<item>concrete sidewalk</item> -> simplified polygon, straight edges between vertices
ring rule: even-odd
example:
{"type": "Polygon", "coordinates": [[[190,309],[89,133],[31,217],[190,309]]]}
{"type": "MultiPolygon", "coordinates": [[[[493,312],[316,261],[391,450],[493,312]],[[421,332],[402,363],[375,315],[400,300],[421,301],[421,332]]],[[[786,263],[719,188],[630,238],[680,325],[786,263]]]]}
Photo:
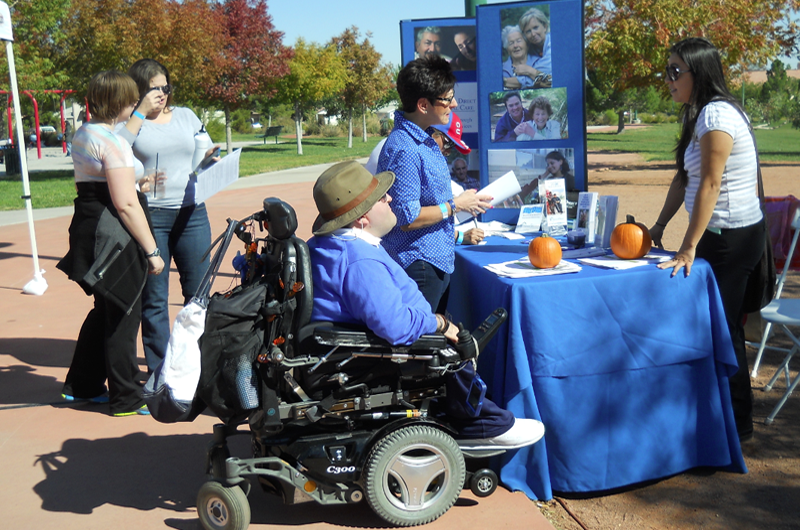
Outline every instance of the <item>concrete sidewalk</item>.
{"type": "MultiPolygon", "coordinates": [[[[165,528],[200,530],[195,504],[197,492],[204,481],[204,455],[216,418],[203,415],[191,423],[165,425],[143,416],[112,418],[105,405],[65,404],[59,395],[71,358],[78,331],[93,302],[54,265],[66,252],[70,209],[50,212],[37,211],[35,224],[40,262],[49,289],[41,296],[22,295],[21,288],[33,275],[28,227],[24,220],[0,225],[0,338],[0,497],[4,506],[2,528],[116,529],[165,528]]],[[[316,212],[311,193],[313,182],[328,164],[247,177],[211,198],[207,203],[214,236],[224,231],[227,218],[239,219],[259,210],[265,197],[276,196],[289,202],[296,210],[300,227],[297,236],[308,239],[316,212]]],[[[364,503],[352,506],[324,507],[312,503],[288,508],[255,485],[250,495],[253,529],[298,527],[307,530],[386,526],[364,503]]],[[[553,529],[534,503],[521,494],[499,488],[494,495],[479,500],[466,491],[449,512],[426,529],[497,528],[553,529]]],[[[214,290],[227,290],[234,281],[229,259],[237,249],[232,248],[214,290]]],[[[180,289],[174,269],[170,289],[172,319],[180,308],[180,289]]],[[[247,456],[249,441],[244,435],[232,447],[235,455],[247,456]]],[[[0,219],[12,218],[12,213],[4,212],[0,219]]],[[[145,364],[140,346],[139,364],[145,364]]]]}

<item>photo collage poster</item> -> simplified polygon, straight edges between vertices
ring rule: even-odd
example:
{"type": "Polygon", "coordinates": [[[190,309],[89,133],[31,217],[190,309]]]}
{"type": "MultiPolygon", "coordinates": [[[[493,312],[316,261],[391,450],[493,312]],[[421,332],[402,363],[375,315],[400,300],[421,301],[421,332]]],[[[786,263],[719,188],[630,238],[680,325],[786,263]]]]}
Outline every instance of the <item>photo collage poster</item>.
{"type": "Polygon", "coordinates": [[[451,62],[457,81],[454,93],[459,104],[455,111],[464,123],[464,141],[473,149],[468,156],[453,150],[448,160],[452,179],[466,188],[484,187],[501,175],[499,167],[514,170],[526,194],[506,201],[507,208],[496,208],[483,215],[483,219],[516,223],[519,205],[538,201],[538,181],[545,178],[563,178],[567,192],[568,215],[575,216],[578,192],[587,190],[584,75],[583,3],[577,0],[553,0],[476,6],[476,18],[408,20],[400,22],[403,65],[425,53],[438,53],[451,62]]]}
{"type": "Polygon", "coordinates": [[[400,22],[401,36],[402,62],[406,64],[412,60],[429,53],[436,53],[449,61],[457,80],[454,92],[458,106],[454,111],[462,121],[464,129],[462,138],[472,151],[465,155],[453,149],[447,158],[451,179],[457,185],[454,189],[478,189],[482,188],[480,174],[479,122],[478,115],[477,60],[478,39],[476,33],[475,18],[463,18],[407,20],[400,22]]]}
{"type": "Polygon", "coordinates": [[[576,0],[533,1],[477,6],[476,21],[480,45],[478,52],[478,101],[480,121],[479,142],[486,155],[482,158],[481,174],[486,176],[487,184],[512,169],[518,178],[522,192],[517,200],[507,201],[509,210],[495,208],[487,217],[514,223],[519,204],[533,204],[547,199],[540,193],[542,181],[556,178],[563,179],[566,192],[565,208],[569,217],[576,215],[578,192],[587,190],[586,173],[586,144],[584,98],[583,3],[576,0]]]}

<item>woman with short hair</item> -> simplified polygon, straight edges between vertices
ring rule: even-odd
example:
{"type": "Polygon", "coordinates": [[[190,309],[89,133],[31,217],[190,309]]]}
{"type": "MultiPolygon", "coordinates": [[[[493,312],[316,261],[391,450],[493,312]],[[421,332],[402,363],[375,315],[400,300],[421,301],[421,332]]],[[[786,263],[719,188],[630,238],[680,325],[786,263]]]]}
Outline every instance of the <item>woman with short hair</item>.
{"type": "Polygon", "coordinates": [[[108,402],[113,416],[123,416],[148,413],[137,381],[138,369],[136,341],[141,315],[141,293],[148,275],[159,275],[165,266],[146,216],[146,198],[137,192],[133,153],[129,143],[114,133],[115,125],[127,120],[139,98],[135,83],[128,75],[115,71],[97,73],[88,84],[87,99],[92,120],[84,124],[74,135],[72,152],[77,192],[75,211],[69,230],[70,250],[57,266],[81,286],[87,294],[94,294],[94,306],[81,327],[73,358],[63,389],[63,396],[67,401],[82,400],[108,402]],[[108,396],[104,383],[108,378],[108,396]]]}

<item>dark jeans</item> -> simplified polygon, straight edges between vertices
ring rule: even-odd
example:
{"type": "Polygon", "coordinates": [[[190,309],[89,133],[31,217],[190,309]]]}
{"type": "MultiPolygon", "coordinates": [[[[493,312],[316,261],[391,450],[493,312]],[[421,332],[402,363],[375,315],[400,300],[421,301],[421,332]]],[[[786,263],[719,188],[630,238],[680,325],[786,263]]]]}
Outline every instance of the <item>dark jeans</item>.
{"type": "Polygon", "coordinates": [[[715,276],[724,308],[727,323],[739,367],[737,372],[729,379],[734,415],[738,432],[745,435],[752,432],[752,410],[753,402],[744,335],[742,305],[747,282],[756,265],[760,261],[766,236],[764,220],[748,227],[732,229],[723,229],[719,235],[706,229],[697,247],[696,256],[707,260],[711,266],[715,276]]]}
{"type": "Polygon", "coordinates": [[[79,398],[91,398],[103,394],[106,389],[104,383],[108,378],[110,413],[120,413],[134,411],[144,405],[141,395],[141,388],[137,382],[139,371],[137,360],[136,341],[141,312],[141,297],[133,306],[129,315],[114,303],[96,295],[93,309],[88,314],[81,328],[70,368],[63,389],[63,393],[79,398]]]}
{"type": "Polygon", "coordinates": [[[205,204],[178,209],[150,208],[150,212],[155,238],[165,264],[165,268],[161,275],[149,275],[142,297],[142,337],[148,371],[152,372],[164,358],[170,335],[170,323],[168,303],[170,261],[174,260],[180,279],[183,298],[182,305],[186,305],[194,295],[201,282],[209,262],[208,257],[202,259],[211,242],[211,232],[205,204]]]}
{"type": "Polygon", "coordinates": [[[418,286],[423,296],[429,303],[433,312],[444,314],[446,310],[447,298],[449,291],[450,275],[440,270],[436,267],[429,263],[421,260],[418,260],[411,263],[405,270],[408,275],[418,286]]]}
{"type": "Polygon", "coordinates": [[[472,416],[466,405],[470,387],[475,374],[472,363],[468,363],[463,369],[457,372],[446,374],[446,396],[441,410],[445,415],[445,420],[458,431],[458,439],[479,439],[495,437],[503,434],[513,427],[515,419],[512,413],[501,408],[489,399],[485,397],[478,417],[472,416]]]}

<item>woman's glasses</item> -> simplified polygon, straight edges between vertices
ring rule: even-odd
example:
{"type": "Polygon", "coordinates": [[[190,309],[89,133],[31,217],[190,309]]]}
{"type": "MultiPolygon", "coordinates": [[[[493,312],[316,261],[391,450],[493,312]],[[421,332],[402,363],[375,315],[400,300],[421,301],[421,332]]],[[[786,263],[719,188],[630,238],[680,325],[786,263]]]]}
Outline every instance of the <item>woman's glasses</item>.
{"type": "Polygon", "coordinates": [[[685,73],[690,72],[690,70],[683,70],[676,65],[672,64],[666,67],[666,75],[669,80],[673,82],[677,81],[682,74],[685,73]]]}
{"type": "Polygon", "coordinates": [[[170,95],[173,89],[173,85],[169,84],[165,84],[167,85],[160,86],[156,86],[150,87],[150,90],[159,90],[165,95],[170,95]]]}

